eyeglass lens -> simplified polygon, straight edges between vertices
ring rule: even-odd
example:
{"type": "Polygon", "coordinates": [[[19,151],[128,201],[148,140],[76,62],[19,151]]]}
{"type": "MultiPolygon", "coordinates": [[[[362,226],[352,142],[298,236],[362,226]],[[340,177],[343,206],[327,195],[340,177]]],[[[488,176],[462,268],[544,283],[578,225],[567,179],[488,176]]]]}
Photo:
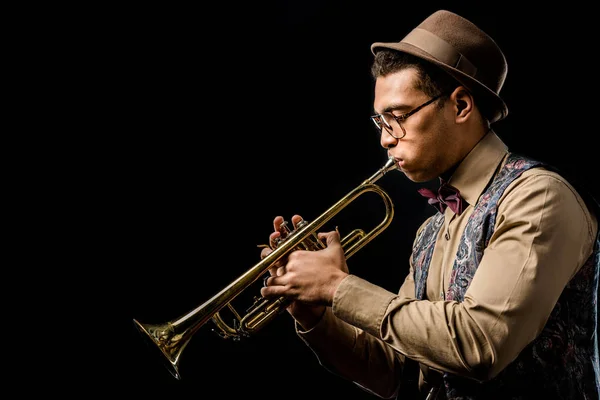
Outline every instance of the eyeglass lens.
{"type": "Polygon", "coordinates": [[[397,134],[393,133],[395,128],[397,132],[402,132],[403,130],[399,121],[390,114],[386,113],[384,114],[380,114],[372,118],[381,134],[383,128],[384,130],[394,137],[397,137],[397,134]]]}

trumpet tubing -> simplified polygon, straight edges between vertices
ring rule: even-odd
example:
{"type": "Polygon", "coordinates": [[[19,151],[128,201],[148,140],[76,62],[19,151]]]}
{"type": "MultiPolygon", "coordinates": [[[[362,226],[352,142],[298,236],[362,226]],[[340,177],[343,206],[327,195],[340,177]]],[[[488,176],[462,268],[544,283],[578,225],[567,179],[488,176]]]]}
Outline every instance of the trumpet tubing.
{"type": "Polygon", "coordinates": [[[393,204],[388,194],[375,184],[384,174],[397,168],[397,163],[390,157],[384,166],[311,222],[303,221],[293,230],[287,229],[287,223],[283,223],[287,234],[276,246],[272,252],[208,300],[184,315],[162,324],[144,324],[134,319],[134,325],[149,345],[160,352],[161,359],[171,374],[177,379],[181,379],[179,371],[179,361],[182,352],[194,334],[210,320],[215,325],[218,334],[223,338],[231,338],[235,340],[250,336],[258,331],[284,310],[290,304],[286,298],[267,299],[255,296],[254,303],[242,317],[231,304],[233,300],[263,275],[280,260],[296,249],[317,250],[326,247],[317,237],[319,229],[348,205],[364,193],[373,192],[380,196],[385,206],[386,213],[384,219],[368,233],[360,229],[355,229],[341,240],[345,256],[349,258],[389,226],[394,216],[393,204]],[[234,314],[233,326],[227,324],[219,313],[225,306],[234,314]]]}

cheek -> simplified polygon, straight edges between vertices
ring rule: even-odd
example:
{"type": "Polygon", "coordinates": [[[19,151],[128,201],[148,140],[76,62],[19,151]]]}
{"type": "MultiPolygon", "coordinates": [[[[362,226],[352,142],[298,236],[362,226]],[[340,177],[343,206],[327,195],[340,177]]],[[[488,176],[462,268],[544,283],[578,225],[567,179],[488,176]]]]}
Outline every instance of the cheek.
{"type": "Polygon", "coordinates": [[[432,170],[436,170],[437,166],[440,162],[443,150],[447,144],[442,143],[440,136],[436,135],[427,135],[423,133],[412,140],[406,142],[402,148],[402,157],[406,160],[408,168],[424,172],[432,170]]]}
{"type": "Polygon", "coordinates": [[[437,154],[438,150],[437,146],[431,141],[422,141],[413,149],[412,156],[415,164],[418,168],[424,170],[429,169],[432,163],[434,163],[437,158],[437,154]]]}

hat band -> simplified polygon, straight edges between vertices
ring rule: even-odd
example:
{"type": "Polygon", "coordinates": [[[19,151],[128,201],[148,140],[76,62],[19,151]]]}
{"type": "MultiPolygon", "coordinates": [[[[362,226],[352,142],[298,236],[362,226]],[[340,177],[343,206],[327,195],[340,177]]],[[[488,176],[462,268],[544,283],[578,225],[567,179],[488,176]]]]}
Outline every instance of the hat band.
{"type": "Polygon", "coordinates": [[[401,42],[412,45],[426,52],[441,62],[454,68],[474,78],[477,71],[477,68],[465,57],[447,42],[430,32],[420,28],[416,28],[403,38],[401,42]]]}

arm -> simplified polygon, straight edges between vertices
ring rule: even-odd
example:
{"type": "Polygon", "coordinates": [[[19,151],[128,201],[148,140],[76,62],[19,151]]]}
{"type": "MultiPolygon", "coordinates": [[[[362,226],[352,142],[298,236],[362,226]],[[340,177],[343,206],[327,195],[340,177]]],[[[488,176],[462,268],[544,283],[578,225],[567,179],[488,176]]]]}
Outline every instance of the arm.
{"type": "Polygon", "coordinates": [[[383,290],[351,274],[339,285],[335,294],[332,310],[335,316],[383,341],[400,353],[438,370],[481,380],[491,379],[503,369],[540,333],[562,290],[592,251],[596,226],[580,199],[565,182],[553,174],[537,172],[520,178],[507,192],[499,207],[495,231],[463,302],[416,300],[410,294],[385,295],[383,290]]]}
{"type": "MultiPolygon", "coordinates": [[[[331,307],[327,307],[322,319],[311,329],[305,331],[296,323],[297,334],[314,353],[322,366],[331,372],[354,382],[365,390],[384,398],[391,398],[395,395],[399,387],[404,361],[404,357],[383,341],[365,331],[350,324],[335,316],[331,307]]],[[[410,296],[414,291],[414,283],[410,272],[400,290],[401,296],[410,296]]],[[[380,288],[379,296],[382,303],[389,303],[396,295],[380,288]]]]}

